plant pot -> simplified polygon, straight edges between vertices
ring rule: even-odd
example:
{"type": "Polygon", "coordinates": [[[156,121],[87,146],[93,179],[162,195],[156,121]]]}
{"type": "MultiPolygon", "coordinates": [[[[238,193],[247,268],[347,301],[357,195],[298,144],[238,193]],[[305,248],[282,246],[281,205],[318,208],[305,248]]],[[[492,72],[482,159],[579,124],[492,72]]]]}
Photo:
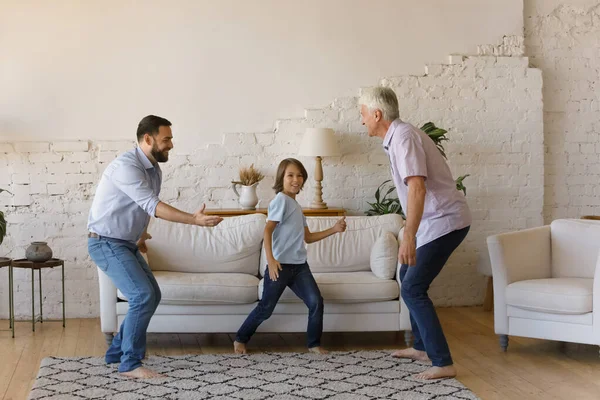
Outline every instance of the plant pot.
{"type": "Polygon", "coordinates": [[[259,200],[256,192],[256,188],[259,182],[249,186],[245,186],[238,183],[233,183],[232,188],[234,192],[238,198],[241,208],[245,210],[255,210],[259,200]],[[236,186],[240,186],[240,191],[239,193],[236,186]]]}
{"type": "Polygon", "coordinates": [[[32,242],[30,246],[26,250],[26,256],[27,260],[34,262],[45,262],[52,258],[53,253],[51,249],[47,244],[47,242],[32,242]]]}

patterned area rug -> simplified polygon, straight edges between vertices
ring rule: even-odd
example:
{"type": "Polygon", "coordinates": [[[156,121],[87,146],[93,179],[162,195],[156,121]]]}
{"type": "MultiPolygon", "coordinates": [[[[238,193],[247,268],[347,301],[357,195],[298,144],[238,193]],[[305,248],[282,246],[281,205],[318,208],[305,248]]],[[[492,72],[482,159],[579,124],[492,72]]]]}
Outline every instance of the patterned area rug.
{"type": "Polygon", "coordinates": [[[392,358],[389,351],[354,351],[350,352],[333,352],[327,355],[319,355],[308,353],[260,353],[242,356],[233,354],[217,354],[178,356],[152,356],[144,363],[149,367],[167,375],[167,378],[137,380],[121,377],[116,370],[116,365],[107,366],[101,358],[88,357],[78,358],[46,358],[42,361],[40,371],[28,399],[103,399],[126,400],[150,399],[189,400],[201,399],[222,400],[242,400],[263,399],[284,400],[299,399],[360,400],[383,399],[423,400],[478,399],[472,392],[455,379],[425,381],[415,379],[410,376],[426,369],[427,365],[423,363],[392,358]]]}

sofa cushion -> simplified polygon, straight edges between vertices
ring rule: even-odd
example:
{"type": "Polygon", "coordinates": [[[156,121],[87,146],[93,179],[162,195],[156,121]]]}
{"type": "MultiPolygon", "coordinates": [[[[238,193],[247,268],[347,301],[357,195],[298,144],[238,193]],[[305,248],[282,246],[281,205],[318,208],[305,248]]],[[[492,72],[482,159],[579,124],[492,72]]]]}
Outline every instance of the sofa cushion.
{"type": "Polygon", "coordinates": [[[266,218],[263,214],[252,214],[238,217],[226,217],[217,227],[210,228],[174,223],[158,219],[153,219],[147,231],[152,235],[152,239],[147,241],[149,266],[153,271],[171,271],[197,273],[201,272],[216,273],[230,272],[257,275],[266,218]]]}
{"type": "MultiPolygon", "coordinates": [[[[353,303],[374,302],[387,301],[399,298],[399,284],[394,280],[386,280],[378,278],[370,271],[360,271],[358,272],[336,273],[313,273],[314,277],[320,290],[325,302],[344,303],[353,303]]],[[[282,302],[302,302],[289,288],[286,288],[279,301],[282,302]]],[[[261,279],[258,290],[260,300],[262,297],[264,279],[261,279]]]]}
{"type": "Polygon", "coordinates": [[[538,279],[521,281],[510,284],[506,288],[506,303],[511,306],[533,311],[560,314],[582,314],[592,312],[592,295],[593,279],[581,278],[552,278],[550,279],[538,279]]]}
{"type": "Polygon", "coordinates": [[[398,254],[399,244],[396,236],[395,236],[390,232],[384,232],[375,242],[371,250],[370,261],[371,270],[375,276],[381,279],[393,279],[396,273],[398,262],[398,254]]]}
{"type": "MultiPolygon", "coordinates": [[[[371,249],[376,240],[385,232],[391,232],[396,238],[403,225],[402,217],[397,214],[387,214],[379,216],[352,216],[346,217],[347,228],[345,232],[336,234],[317,242],[307,245],[307,256],[311,271],[316,273],[333,272],[342,272],[371,271],[370,264],[371,249]]],[[[307,217],[307,224],[311,232],[321,231],[331,228],[341,217],[307,217]]],[[[260,265],[262,277],[267,265],[265,253],[263,249],[260,265]]]]}
{"type": "MultiPolygon", "coordinates": [[[[231,273],[189,273],[162,271],[155,271],[154,274],[162,293],[161,305],[189,305],[212,304],[243,304],[252,303],[258,301],[257,290],[259,281],[257,277],[249,274],[231,273]]],[[[127,300],[119,290],[118,295],[119,299],[127,300]]]]}
{"type": "Polygon", "coordinates": [[[593,278],[600,249],[600,221],[576,219],[558,219],[551,222],[551,233],[552,277],[559,278],[565,278],[569,277],[580,278],[593,278]]]}

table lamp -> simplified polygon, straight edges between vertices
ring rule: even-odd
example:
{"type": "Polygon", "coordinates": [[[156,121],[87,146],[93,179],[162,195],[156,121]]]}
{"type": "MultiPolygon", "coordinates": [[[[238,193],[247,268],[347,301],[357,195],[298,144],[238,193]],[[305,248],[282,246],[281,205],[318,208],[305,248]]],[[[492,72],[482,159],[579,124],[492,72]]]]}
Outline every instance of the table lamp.
{"type": "Polygon", "coordinates": [[[335,138],[333,129],[327,128],[307,128],[303,137],[298,154],[302,156],[312,156],[316,157],[316,162],[314,176],[316,183],[315,196],[309,208],[316,209],[327,209],[327,204],[322,199],[322,188],[321,181],[323,180],[322,157],[327,156],[338,156],[340,153],[336,138],[335,138]]]}

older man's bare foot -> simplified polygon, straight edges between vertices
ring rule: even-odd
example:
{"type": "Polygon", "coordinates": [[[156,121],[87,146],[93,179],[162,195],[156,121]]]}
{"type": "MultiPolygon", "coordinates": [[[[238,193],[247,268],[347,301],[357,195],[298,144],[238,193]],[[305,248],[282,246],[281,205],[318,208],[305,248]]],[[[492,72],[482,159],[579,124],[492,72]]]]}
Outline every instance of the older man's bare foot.
{"type": "Polygon", "coordinates": [[[457,374],[456,368],[452,365],[448,366],[440,367],[433,366],[425,371],[412,376],[418,379],[429,379],[450,378],[455,377],[457,374]]]}
{"type": "Polygon", "coordinates": [[[322,347],[318,346],[317,347],[313,347],[308,349],[309,351],[310,352],[318,354],[327,354],[330,352],[322,347]]]}
{"type": "Polygon", "coordinates": [[[237,354],[247,354],[247,349],[245,344],[240,342],[234,341],[234,352],[237,354]]]}
{"type": "Polygon", "coordinates": [[[135,369],[131,371],[126,372],[122,372],[121,374],[127,377],[142,379],[157,378],[165,377],[166,376],[156,372],[142,366],[135,369]]]}
{"type": "Polygon", "coordinates": [[[404,349],[398,350],[392,353],[392,357],[399,358],[406,358],[419,361],[431,361],[428,357],[426,352],[424,351],[417,350],[413,348],[404,349]]]}

